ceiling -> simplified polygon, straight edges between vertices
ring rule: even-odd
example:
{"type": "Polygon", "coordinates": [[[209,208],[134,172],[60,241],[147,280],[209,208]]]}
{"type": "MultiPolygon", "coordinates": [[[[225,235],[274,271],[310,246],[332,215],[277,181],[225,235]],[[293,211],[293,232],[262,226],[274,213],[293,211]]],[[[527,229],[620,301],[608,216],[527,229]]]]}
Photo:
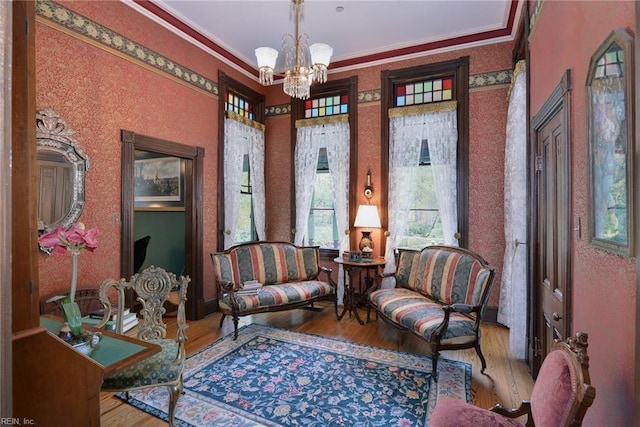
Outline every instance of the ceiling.
{"type": "MultiPolygon", "coordinates": [[[[325,42],[334,48],[330,70],[353,68],[433,53],[439,50],[493,43],[513,39],[522,1],[515,0],[415,0],[411,1],[355,0],[305,0],[300,31],[308,34],[309,43],[325,42]]],[[[294,24],[290,14],[290,0],[155,0],[149,1],[125,0],[128,4],[171,30],[204,48],[247,74],[257,75],[257,65],[254,53],[255,47],[268,46],[280,50],[283,34],[294,32],[294,24]]],[[[277,62],[279,68],[284,60],[281,54],[277,62]]]]}

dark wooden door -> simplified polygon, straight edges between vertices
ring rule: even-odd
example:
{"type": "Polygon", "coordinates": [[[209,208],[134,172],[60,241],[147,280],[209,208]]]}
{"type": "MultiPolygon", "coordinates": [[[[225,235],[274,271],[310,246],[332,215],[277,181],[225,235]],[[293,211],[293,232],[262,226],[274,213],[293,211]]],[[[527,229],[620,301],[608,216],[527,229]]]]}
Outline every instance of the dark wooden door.
{"type": "Polygon", "coordinates": [[[565,340],[570,331],[571,246],[571,172],[568,103],[569,73],[555,92],[546,108],[534,119],[535,151],[535,192],[536,228],[535,237],[537,245],[534,254],[534,271],[533,356],[531,360],[532,373],[536,376],[543,359],[551,349],[555,339],[565,340]]]}

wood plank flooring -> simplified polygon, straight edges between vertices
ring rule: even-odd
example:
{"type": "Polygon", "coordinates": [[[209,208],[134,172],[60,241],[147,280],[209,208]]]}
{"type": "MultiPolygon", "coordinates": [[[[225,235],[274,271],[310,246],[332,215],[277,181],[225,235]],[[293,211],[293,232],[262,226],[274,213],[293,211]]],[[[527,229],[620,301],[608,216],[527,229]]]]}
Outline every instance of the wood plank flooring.
{"type": "MultiPolygon", "coordinates": [[[[482,347],[487,363],[485,374],[480,373],[481,364],[473,349],[458,351],[441,352],[443,358],[462,361],[472,364],[472,396],[473,404],[480,407],[488,408],[499,402],[508,407],[516,407],[524,399],[528,399],[534,384],[524,362],[510,358],[508,348],[508,329],[498,325],[484,324],[482,328],[482,347]]],[[[241,318],[240,325],[255,323],[306,333],[338,338],[368,345],[422,354],[429,354],[427,346],[418,339],[408,335],[399,335],[395,329],[372,316],[371,322],[362,326],[354,319],[346,315],[341,321],[337,322],[332,305],[321,303],[313,309],[299,309],[276,313],[265,313],[241,318]]],[[[104,427],[121,426],[166,426],[166,423],[131,406],[114,397],[112,393],[102,392],[101,397],[101,422],[104,427]]],[[[220,314],[217,313],[202,320],[189,322],[187,349],[188,356],[234,330],[231,318],[226,318],[223,327],[219,328],[220,314]]],[[[175,336],[175,319],[167,318],[168,336],[175,336]]],[[[358,313],[366,321],[366,310],[361,308],[358,313]]]]}

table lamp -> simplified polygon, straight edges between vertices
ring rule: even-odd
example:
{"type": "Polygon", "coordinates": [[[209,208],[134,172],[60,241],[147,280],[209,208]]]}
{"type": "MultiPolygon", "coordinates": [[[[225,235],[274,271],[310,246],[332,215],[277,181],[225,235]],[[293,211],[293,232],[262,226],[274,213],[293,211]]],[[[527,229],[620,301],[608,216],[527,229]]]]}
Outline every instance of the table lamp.
{"type": "MultiPolygon", "coordinates": [[[[380,228],[381,224],[377,208],[375,205],[359,205],[354,225],[354,227],[365,228],[369,229],[374,228],[380,228]]],[[[369,230],[365,230],[361,231],[362,235],[359,245],[359,251],[371,253],[373,250],[374,245],[370,235],[371,231],[369,230]]]]}

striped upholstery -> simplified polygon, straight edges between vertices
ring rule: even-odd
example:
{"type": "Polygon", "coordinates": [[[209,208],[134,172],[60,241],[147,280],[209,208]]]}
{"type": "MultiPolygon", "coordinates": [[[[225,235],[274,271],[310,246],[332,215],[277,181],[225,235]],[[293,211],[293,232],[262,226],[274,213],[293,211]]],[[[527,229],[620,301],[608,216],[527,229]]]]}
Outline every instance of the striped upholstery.
{"type": "Polygon", "coordinates": [[[286,310],[312,304],[317,301],[325,300],[333,301],[337,317],[336,285],[331,278],[331,269],[320,267],[319,246],[297,246],[288,242],[262,241],[240,244],[221,252],[211,254],[217,288],[218,305],[222,314],[220,326],[226,315],[232,315],[234,322],[234,334],[237,338],[239,316],[263,312],[286,310]],[[256,294],[230,293],[230,287],[237,291],[246,281],[259,281],[263,285],[256,294]],[[321,273],[327,276],[321,278],[321,273]]]}
{"type": "Polygon", "coordinates": [[[431,248],[427,247],[421,251],[412,251],[404,250],[400,251],[396,276],[397,282],[396,286],[414,290],[432,299],[446,304],[461,303],[472,305],[479,305],[484,290],[489,283],[490,269],[482,265],[479,260],[462,252],[456,252],[441,248],[431,248]]]}
{"type": "MultiPolygon", "coordinates": [[[[370,296],[371,303],[390,320],[413,332],[429,341],[432,339],[431,335],[443,319],[442,304],[430,300],[412,290],[404,288],[375,290],[370,296]]],[[[445,333],[441,339],[442,344],[457,344],[475,341],[474,320],[465,315],[453,312],[450,317],[449,324],[445,333]]]]}
{"type": "Polygon", "coordinates": [[[270,285],[295,281],[301,281],[315,279],[319,272],[319,262],[317,248],[309,247],[300,247],[279,243],[258,243],[240,246],[228,253],[218,253],[212,254],[214,268],[219,280],[235,283],[241,283],[251,280],[256,280],[265,285],[270,285]]]}
{"type": "MultiPolygon", "coordinates": [[[[239,312],[243,312],[260,308],[278,306],[305,301],[315,298],[333,294],[334,290],[330,283],[314,280],[299,282],[292,282],[275,286],[268,286],[264,287],[255,295],[236,295],[235,298],[238,305],[239,312]]],[[[229,295],[227,293],[219,302],[222,309],[232,310],[229,300],[229,295]]]]}
{"type": "Polygon", "coordinates": [[[370,293],[368,297],[370,305],[379,313],[384,320],[401,329],[412,333],[430,344],[432,363],[432,373],[437,381],[437,363],[440,350],[474,348],[481,361],[482,373],[486,368],[486,362],[480,347],[480,321],[485,309],[495,272],[480,256],[466,249],[447,246],[429,246],[420,251],[410,250],[400,250],[396,261],[395,287],[390,289],[378,289],[370,293]]]}

